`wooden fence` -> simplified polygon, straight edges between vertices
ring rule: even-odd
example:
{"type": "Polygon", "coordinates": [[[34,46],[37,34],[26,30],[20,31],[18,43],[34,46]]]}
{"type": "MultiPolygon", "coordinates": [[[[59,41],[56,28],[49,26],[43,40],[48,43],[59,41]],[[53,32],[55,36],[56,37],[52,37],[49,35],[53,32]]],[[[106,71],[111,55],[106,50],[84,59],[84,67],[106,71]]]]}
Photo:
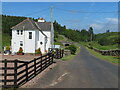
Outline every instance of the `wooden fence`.
{"type": "Polygon", "coordinates": [[[1,73],[0,71],[1,78],[0,82],[2,87],[5,88],[13,87],[16,88],[22,85],[27,82],[33,78],[38,74],[48,67],[50,65],[53,63],[53,56],[55,56],[51,53],[49,53],[45,55],[34,59],[34,60],[27,62],[27,61],[11,60],[6,60],[6,59],[2,61],[0,61],[0,69],[1,73]]]}
{"type": "Polygon", "coordinates": [[[64,54],[64,50],[56,48],[49,48],[49,52],[53,53],[54,54],[54,58],[57,59],[58,59],[62,58],[64,54]]]}
{"type": "Polygon", "coordinates": [[[100,54],[104,55],[117,56],[120,56],[120,50],[100,50],[98,49],[87,45],[88,48],[92,49],[97,52],[102,53],[100,54]]]}

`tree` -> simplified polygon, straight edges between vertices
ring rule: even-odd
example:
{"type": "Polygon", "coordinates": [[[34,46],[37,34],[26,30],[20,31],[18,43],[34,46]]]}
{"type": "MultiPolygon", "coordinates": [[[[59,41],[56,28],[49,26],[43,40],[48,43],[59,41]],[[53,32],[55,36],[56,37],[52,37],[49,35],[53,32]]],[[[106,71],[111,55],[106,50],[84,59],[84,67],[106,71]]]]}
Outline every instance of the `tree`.
{"type": "Polygon", "coordinates": [[[93,41],[93,37],[94,33],[93,32],[93,28],[91,27],[90,26],[88,31],[90,36],[91,43],[93,41]]]}
{"type": "Polygon", "coordinates": [[[110,31],[111,30],[106,30],[106,33],[109,33],[110,31]]]}
{"type": "Polygon", "coordinates": [[[82,29],[80,33],[80,40],[83,41],[87,41],[85,42],[89,41],[89,32],[87,30],[83,29],[82,29]]]}
{"type": "Polygon", "coordinates": [[[67,48],[72,52],[70,53],[74,55],[75,54],[77,49],[75,45],[71,45],[67,48]]]}

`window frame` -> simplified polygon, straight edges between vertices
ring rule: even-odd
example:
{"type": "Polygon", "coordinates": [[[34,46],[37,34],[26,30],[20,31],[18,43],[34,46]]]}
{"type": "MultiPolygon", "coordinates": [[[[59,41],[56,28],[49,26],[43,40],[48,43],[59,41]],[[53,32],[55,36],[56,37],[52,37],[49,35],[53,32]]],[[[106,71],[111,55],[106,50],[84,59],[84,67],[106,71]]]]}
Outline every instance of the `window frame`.
{"type": "Polygon", "coordinates": [[[32,32],[29,32],[29,39],[32,39],[32,32]]]}
{"type": "Polygon", "coordinates": [[[19,30],[17,30],[17,35],[19,35],[19,30]]]}
{"type": "Polygon", "coordinates": [[[23,46],[23,41],[20,41],[20,46],[23,46]]]}
{"type": "Polygon", "coordinates": [[[22,36],[23,34],[23,30],[22,29],[20,33],[21,33],[22,36]]]}

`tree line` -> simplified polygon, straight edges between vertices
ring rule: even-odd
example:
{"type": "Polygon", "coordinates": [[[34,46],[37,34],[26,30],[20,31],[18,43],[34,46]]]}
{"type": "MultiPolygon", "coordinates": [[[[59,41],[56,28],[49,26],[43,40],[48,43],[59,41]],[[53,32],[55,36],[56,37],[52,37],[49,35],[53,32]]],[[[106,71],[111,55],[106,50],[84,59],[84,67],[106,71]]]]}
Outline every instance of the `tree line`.
{"type": "MultiPolygon", "coordinates": [[[[62,26],[56,21],[54,21],[55,39],[56,37],[57,39],[58,35],[63,35],[69,39],[73,40],[71,41],[79,42],[83,41],[84,42],[88,42],[95,41],[102,45],[112,44],[119,43],[120,43],[120,42],[117,36],[115,36],[119,34],[118,33],[110,32],[110,30],[107,30],[105,33],[101,34],[94,34],[94,29],[91,27],[90,26],[88,30],[84,29],[79,30],[67,29],[65,25],[63,26],[62,26]],[[112,37],[113,33],[115,34],[114,37],[112,37]]],[[[2,15],[2,32],[7,34],[11,36],[11,31],[12,33],[11,27],[12,27],[19,23],[28,17],[13,16],[6,15],[2,15]]],[[[32,19],[36,21],[37,21],[37,19],[31,18],[32,19]]]]}
{"type": "Polygon", "coordinates": [[[95,40],[94,39],[94,35],[95,37],[93,30],[92,26],[91,28],[90,26],[88,30],[85,29],[79,30],[66,29],[66,28],[65,24],[64,26],[62,26],[56,21],[54,21],[54,25],[55,35],[56,39],[58,34],[59,34],[63,35],[69,39],[71,39],[73,41],[78,42],[83,41],[87,42],[95,40]]]}

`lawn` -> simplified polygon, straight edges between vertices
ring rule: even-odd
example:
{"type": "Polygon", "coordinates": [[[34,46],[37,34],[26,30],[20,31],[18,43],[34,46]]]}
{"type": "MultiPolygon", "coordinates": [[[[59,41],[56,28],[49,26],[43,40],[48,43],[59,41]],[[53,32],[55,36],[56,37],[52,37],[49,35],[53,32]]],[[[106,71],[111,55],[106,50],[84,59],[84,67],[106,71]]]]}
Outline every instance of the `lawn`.
{"type": "Polygon", "coordinates": [[[90,53],[91,53],[95,56],[103,60],[109,61],[110,62],[116,64],[120,63],[119,59],[120,59],[120,58],[116,57],[117,56],[106,56],[99,54],[101,53],[96,52],[93,50],[89,49],[86,47],[90,53]]]}
{"type": "Polygon", "coordinates": [[[91,43],[90,43],[92,47],[102,50],[109,50],[118,49],[118,44],[110,45],[103,46],[97,43],[98,42],[93,42],[91,43]]]}
{"type": "Polygon", "coordinates": [[[102,50],[108,50],[119,49],[118,46],[118,44],[110,45],[103,46],[98,43],[94,41],[92,42],[80,42],[81,45],[87,45],[91,44],[92,47],[102,50]]]}

